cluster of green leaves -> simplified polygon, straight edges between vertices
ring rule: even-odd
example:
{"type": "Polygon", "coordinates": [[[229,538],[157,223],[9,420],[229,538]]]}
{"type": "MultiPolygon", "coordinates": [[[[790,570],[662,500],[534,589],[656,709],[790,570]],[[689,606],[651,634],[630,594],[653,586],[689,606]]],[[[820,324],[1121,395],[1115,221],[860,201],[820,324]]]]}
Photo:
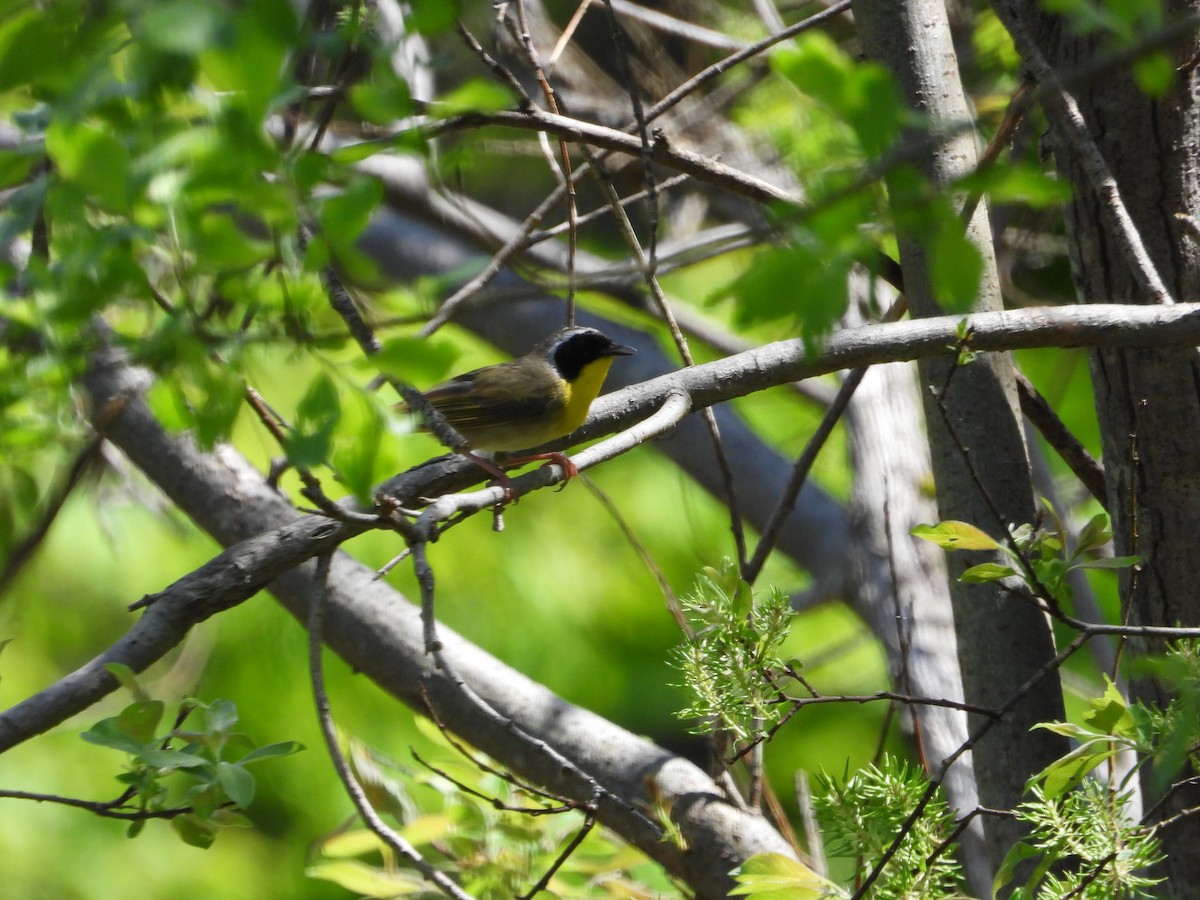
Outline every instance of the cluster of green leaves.
{"type": "Polygon", "coordinates": [[[675,663],[684,675],[684,686],[691,694],[691,703],[678,714],[683,718],[696,720],[695,731],[703,733],[724,729],[737,740],[749,740],[770,730],[786,710],[786,698],[780,682],[787,679],[787,667],[777,653],[787,633],[792,614],[787,596],[775,588],[756,596],[751,587],[741,580],[735,567],[728,559],[719,568],[705,567],[697,578],[695,588],[680,601],[693,632],[675,652],[675,663]]]}
{"type": "MultiPolygon", "coordinates": [[[[584,825],[583,813],[565,809],[558,802],[524,790],[491,769],[485,760],[479,766],[447,750],[432,761],[437,768],[405,766],[375,749],[343,735],[343,743],[356,777],[377,809],[398,821],[397,832],[420,852],[427,861],[451,873],[464,890],[483,900],[522,896],[548,872],[584,825]]],[[[603,828],[593,828],[549,880],[545,897],[608,897],[651,898],[676,893],[658,866],[603,828]]],[[[322,839],[307,874],[366,896],[441,897],[420,874],[401,866],[375,833],[355,827],[322,839]]],[[[421,726],[436,740],[431,725],[421,726]]]]}
{"type": "MultiPolygon", "coordinates": [[[[1151,795],[1160,793],[1186,764],[1200,762],[1195,749],[1200,745],[1200,643],[1182,641],[1160,657],[1136,663],[1172,692],[1172,700],[1162,709],[1139,702],[1130,704],[1107,675],[1103,694],[1092,701],[1080,724],[1061,722],[1038,725],[1071,739],[1075,747],[1029,780],[1030,799],[1016,810],[1018,817],[1030,824],[1031,836],[1012,848],[996,877],[996,890],[1009,886],[1018,863],[1037,857],[1038,863],[1024,884],[1014,889],[1013,897],[1074,896],[1096,898],[1147,896],[1156,881],[1143,872],[1162,857],[1154,830],[1132,820],[1128,783],[1148,761],[1153,767],[1151,795]],[[1097,777],[1097,769],[1125,753],[1134,753],[1138,761],[1119,783],[1097,777]]],[[[1107,516],[1100,514],[1088,521],[1073,542],[1054,508],[1046,503],[1051,525],[1037,528],[1028,524],[1012,528],[1009,542],[1001,543],[969,523],[950,521],[914,529],[912,533],[949,550],[998,551],[1008,562],[985,562],[964,570],[962,581],[981,582],[1017,577],[1036,593],[1056,603],[1069,602],[1073,593],[1067,577],[1075,569],[1121,569],[1137,563],[1137,556],[1100,557],[1096,554],[1112,541],[1107,516]]]]}
{"type": "Polygon", "coordinates": [[[1103,557],[1097,554],[1113,540],[1108,518],[1103,512],[1088,521],[1074,540],[1070,541],[1061,517],[1048,501],[1043,500],[1052,521],[1052,527],[1037,527],[1028,523],[1012,527],[1009,542],[1000,542],[970,523],[950,520],[933,525],[921,525],[912,529],[912,534],[947,550],[998,551],[1008,562],[987,562],[968,567],[959,578],[964,582],[983,583],[1014,577],[1020,578],[1036,594],[1058,603],[1069,602],[1074,592],[1067,578],[1072,571],[1084,569],[1116,570],[1129,567],[1139,561],[1136,556],[1103,557]]]}
{"type": "MultiPolygon", "coordinates": [[[[43,448],[79,446],[87,436],[72,388],[102,336],[160,375],[148,398],[163,425],[193,432],[204,447],[229,437],[244,406],[246,381],[278,361],[255,350],[273,346],[320,355],[345,343],[345,328],[332,313],[317,273],[331,263],[359,283],[378,284],[375,268],[353,246],[382,198],[379,181],[354,172],[351,162],[277,139],[270,123],[305,94],[293,75],[307,58],[310,77],[351,65],[361,74],[347,100],[352,113],[380,125],[410,114],[413,106],[369,8],[352,4],[327,30],[310,29],[285,0],[242,4],[227,0],[126,0],[103,4],[66,0],[45,10],[22,3],[0,4],[0,110],[14,130],[0,149],[0,188],[8,193],[0,217],[0,276],[4,300],[0,331],[0,493],[13,501],[0,506],[0,553],[18,542],[37,516],[53,472],[43,448]],[[313,231],[307,242],[298,237],[302,221],[313,231]],[[318,185],[339,188],[318,195],[318,185]]],[[[360,497],[380,470],[384,417],[381,403],[365,400],[350,415],[320,382],[311,387],[305,412],[318,416],[322,431],[296,435],[296,463],[331,462],[360,497]]],[[[455,4],[422,4],[405,27],[439,31],[453,22],[455,4]]]]}
{"type": "MultiPolygon", "coordinates": [[[[854,860],[856,881],[863,879],[872,871],[901,832],[929,786],[927,777],[918,769],[885,754],[879,766],[872,765],[839,780],[825,774],[817,775],[818,791],[813,801],[829,855],[854,860]]],[[[958,896],[962,873],[951,852],[938,852],[954,828],[954,817],[940,792],[926,806],[921,816],[911,823],[899,847],[874,884],[871,896],[880,900],[918,900],[958,896]]]]}
{"type": "MultiPolygon", "coordinates": [[[[1156,745],[1172,741],[1163,718],[1141,704],[1129,705],[1113,683],[1107,679],[1104,695],[1092,701],[1081,725],[1069,723],[1044,723],[1039,726],[1071,738],[1077,746],[1031,779],[1028,788],[1033,799],[1018,807],[1017,816],[1030,824],[1031,836],[1013,847],[995,878],[997,891],[1008,884],[1018,863],[1037,856],[1040,860],[1031,875],[1013,897],[1072,896],[1095,899],[1142,895],[1157,882],[1140,872],[1161,858],[1154,831],[1135,822],[1130,812],[1131,792],[1124,787],[1139,769],[1131,766],[1121,784],[1107,783],[1093,774],[1098,767],[1128,750],[1145,759],[1155,754],[1156,745]]],[[[1198,726],[1193,721],[1186,730],[1194,737],[1198,726]]],[[[1194,697],[1199,693],[1193,681],[1187,693],[1194,697]]]]}
{"type": "MultiPolygon", "coordinates": [[[[136,700],[115,716],[103,719],[82,734],[84,741],[124,752],[130,757],[127,771],[116,777],[132,795],[126,805],[146,814],[180,810],[169,819],[183,842],[203,849],[211,846],[220,828],[250,824],[238,810],[246,808],[254,798],[255,780],[247,765],[292,754],[304,748],[293,740],[259,747],[245,734],[234,730],[239,718],[234,703],[224,699],[206,703],[192,699],[184,702],[173,726],[164,733],[158,732],[166,710],[164,702],[148,698],[129,667],[114,664],[107,667],[134,695],[136,700]],[[203,719],[198,729],[184,729],[182,725],[198,711],[203,719]]],[[[133,838],[142,831],[148,818],[134,818],[127,832],[133,838]]]]}
{"type": "Polygon", "coordinates": [[[1097,780],[1089,779],[1070,792],[1056,797],[1047,797],[1036,783],[1030,790],[1034,799],[1018,807],[1017,816],[1032,828],[1028,842],[1019,842],[1007,857],[994,883],[997,891],[1009,883],[1015,864],[1035,855],[1041,857],[1032,875],[1009,895],[1015,899],[1077,897],[1081,900],[1101,900],[1153,896],[1146,891],[1160,880],[1148,877],[1140,871],[1162,858],[1152,831],[1129,821],[1128,812],[1130,793],[1116,793],[1097,780]]]}

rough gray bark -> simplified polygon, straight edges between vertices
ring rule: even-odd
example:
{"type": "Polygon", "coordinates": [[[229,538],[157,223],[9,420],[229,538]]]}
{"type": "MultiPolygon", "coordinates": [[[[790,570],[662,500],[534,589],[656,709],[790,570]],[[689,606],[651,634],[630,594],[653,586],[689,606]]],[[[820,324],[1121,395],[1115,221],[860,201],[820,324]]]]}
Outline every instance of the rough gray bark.
{"type": "MultiPolygon", "coordinates": [[[[1091,139],[1108,167],[1147,258],[1169,294],[1179,301],[1200,296],[1200,233],[1195,229],[1200,207],[1200,72],[1194,64],[1200,45],[1194,30],[1169,51],[1177,75],[1165,95],[1152,99],[1138,88],[1131,69],[1113,70],[1070,86],[1086,126],[1086,138],[1067,124],[1053,94],[1045,104],[1058,169],[1076,189],[1067,210],[1067,237],[1076,289],[1083,300],[1103,296],[1131,303],[1156,303],[1124,240],[1113,226],[1113,199],[1102,197],[1080,143],[1091,139]]],[[[1094,350],[1091,363],[1117,553],[1141,555],[1142,565],[1121,573],[1121,591],[1135,624],[1200,626],[1200,556],[1195,549],[1200,527],[1200,362],[1194,349],[1094,350]]],[[[1060,80],[1094,61],[1104,49],[1100,35],[1081,36],[1060,18],[1042,14],[1038,4],[1008,2],[1002,5],[1028,32],[1060,80]]],[[[1169,896],[1194,896],[1200,877],[1200,817],[1191,816],[1163,833],[1167,861],[1160,867],[1169,896]]],[[[1200,787],[1180,791],[1161,809],[1163,817],[1200,804],[1200,787]]],[[[1197,14],[1200,4],[1174,0],[1163,5],[1177,15],[1197,14]]],[[[1156,703],[1167,699],[1155,685],[1143,684],[1139,690],[1156,703]]]]}
{"type": "MultiPolygon", "coordinates": [[[[995,535],[1008,526],[1033,520],[1035,508],[1009,357],[998,354],[955,371],[947,389],[951,363],[943,359],[924,362],[920,366],[940,518],[966,520],[995,535]]],[[[1006,596],[997,585],[963,585],[955,577],[978,559],[959,552],[949,557],[954,613],[965,694],[968,702],[995,708],[1009,698],[1054,655],[1053,638],[1043,614],[1006,596]]],[[[944,0],[855,0],[854,9],[865,51],[891,68],[909,105],[925,115],[932,127],[953,127],[971,117],[961,85],[944,0]]],[[[1065,740],[1044,730],[1030,731],[1034,724],[1064,717],[1061,692],[1056,674],[1045,677],[1019,706],[975,748],[974,760],[981,803],[990,807],[1009,808],[1020,801],[1028,777],[1068,750],[1065,740]]],[[[933,315],[941,311],[931,283],[926,250],[920,235],[900,234],[900,251],[910,309],[915,317],[933,315]]],[[[916,163],[933,185],[945,187],[974,166],[977,155],[972,134],[960,132],[929,151],[916,163]]],[[[986,208],[980,204],[968,227],[968,235],[986,261],[976,309],[999,309],[1000,297],[986,208]]],[[[1013,820],[990,817],[985,826],[990,857],[996,865],[1023,831],[1013,820]]]]}

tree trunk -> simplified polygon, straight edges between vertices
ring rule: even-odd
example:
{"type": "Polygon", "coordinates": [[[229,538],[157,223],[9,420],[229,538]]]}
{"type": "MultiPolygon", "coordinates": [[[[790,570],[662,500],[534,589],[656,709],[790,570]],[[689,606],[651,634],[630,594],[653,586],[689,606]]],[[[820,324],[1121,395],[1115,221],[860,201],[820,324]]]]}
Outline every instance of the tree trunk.
{"type": "MultiPolygon", "coordinates": [[[[1016,399],[1010,356],[991,354],[951,373],[952,360],[924,361],[920,367],[940,518],[966,520],[997,536],[1001,529],[1034,519],[1034,507],[1029,470],[1016,399]]],[[[1044,616],[1032,607],[1015,601],[996,584],[966,585],[956,580],[977,554],[955,553],[948,560],[960,663],[966,700],[993,709],[1008,701],[1054,654],[1053,638],[1044,616]]],[[[909,105],[926,116],[931,127],[956,125],[971,117],[962,88],[943,0],[855,0],[854,9],[865,51],[891,68],[909,105]]],[[[973,749],[980,800],[987,807],[1011,808],[1020,801],[1028,777],[1067,751],[1065,740],[1045,730],[1030,731],[1035,723],[1063,719],[1064,711],[1057,674],[1049,674],[1032,687],[1024,700],[973,749]]],[[[927,250],[920,234],[899,234],[901,262],[910,309],[915,317],[942,313],[930,276],[927,250]]],[[[962,132],[919,156],[917,164],[935,188],[945,188],[975,165],[977,155],[972,134],[962,132]]],[[[1000,297],[986,209],[980,204],[966,231],[985,261],[976,310],[999,309],[1000,297]]],[[[989,855],[996,866],[1024,831],[1013,819],[990,817],[985,825],[989,855]]]]}
{"type": "MultiPolygon", "coordinates": [[[[1200,557],[1195,548],[1200,528],[1200,360],[1193,349],[1093,350],[1091,363],[1117,553],[1141,556],[1141,565],[1122,572],[1121,589],[1132,623],[1200,626],[1200,557]]],[[[1200,242],[1196,224],[1200,209],[1200,74],[1194,64],[1200,44],[1194,32],[1168,51],[1176,71],[1172,86],[1159,98],[1148,97],[1137,85],[1131,69],[1105,69],[1103,77],[1068,83],[1086,125],[1086,139],[1094,142],[1108,167],[1147,257],[1173,299],[1194,299],[1200,292],[1200,242]]],[[[1067,234],[1075,284],[1082,301],[1157,303],[1113,222],[1113,203],[1102,198],[1080,152],[1081,135],[1047,104],[1057,168],[1075,188],[1067,212],[1067,234]]],[[[1102,36],[1074,34],[1066,20],[1042,14],[1032,5],[1021,7],[1027,27],[1061,82],[1106,51],[1102,36]]],[[[1193,896],[1200,879],[1200,818],[1193,816],[1176,823],[1162,835],[1168,857],[1158,874],[1168,877],[1167,896],[1193,896]]],[[[1200,788],[1178,791],[1160,810],[1163,817],[1200,803],[1200,788]]],[[[1148,701],[1167,702],[1159,686],[1144,683],[1137,688],[1148,701]]],[[[1179,15],[1196,14],[1198,4],[1175,1],[1164,4],[1179,15]]],[[[1157,651],[1163,647],[1142,645],[1141,650],[1157,651]]],[[[1158,798],[1146,794],[1148,808],[1158,798]]]]}
{"type": "MultiPolygon", "coordinates": [[[[910,362],[875,365],[867,372],[848,406],[845,419],[855,483],[849,505],[851,560],[847,597],[884,645],[895,690],[920,697],[937,697],[962,702],[963,696],[944,553],[929,543],[912,537],[911,528],[936,520],[936,508],[926,489],[931,467],[915,368],[910,362]]],[[[911,737],[926,768],[932,772],[967,740],[967,715],[957,710],[927,704],[898,709],[903,729],[911,737]]],[[[976,818],[960,838],[960,856],[972,894],[984,897],[990,890],[992,874],[984,844],[982,819],[976,818]]],[[[960,817],[979,806],[971,753],[966,753],[945,775],[943,786],[948,802],[960,817]]],[[[865,279],[854,278],[848,326],[863,325],[854,294],[866,294],[865,279]]]]}

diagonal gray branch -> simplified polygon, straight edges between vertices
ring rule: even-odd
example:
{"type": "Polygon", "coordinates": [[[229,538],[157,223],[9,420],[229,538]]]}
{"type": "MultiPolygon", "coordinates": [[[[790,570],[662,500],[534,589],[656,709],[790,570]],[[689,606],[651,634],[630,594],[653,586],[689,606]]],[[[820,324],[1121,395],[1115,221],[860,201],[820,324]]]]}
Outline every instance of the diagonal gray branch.
{"type": "MultiPolygon", "coordinates": [[[[201,525],[231,549],[159,594],[137,626],[107,655],[25,702],[0,713],[0,752],[59,723],[117,687],[101,666],[108,661],[125,661],[138,670],[168,651],[190,626],[254,594],[284,571],[362,532],[366,525],[334,523],[320,517],[301,517],[280,495],[268,490],[235,452],[227,448],[200,455],[161,430],[137,395],[148,385],[146,373],[124,367],[117,359],[101,359],[86,384],[97,408],[104,408],[113,398],[122,397],[126,408],[106,432],[144,472],[201,525]],[[205,506],[195,510],[189,497],[205,491],[205,506]],[[225,487],[208,497],[208,486],[215,480],[225,487]]],[[[815,356],[807,357],[801,340],[780,342],[657,378],[599,398],[588,421],[571,439],[581,441],[626,428],[645,418],[675,392],[688,396],[692,410],[798,379],[864,365],[956,353],[960,325],[965,321],[972,334],[970,346],[978,351],[1057,346],[1190,346],[1200,343],[1200,304],[1179,304],[1169,307],[1090,305],[933,318],[845,330],[833,336],[815,356]]],[[[379,488],[404,502],[459,489],[481,480],[476,465],[457,457],[442,457],[394,478],[379,488]]],[[[516,479],[522,491],[551,484],[551,475],[543,468],[516,479]]]]}

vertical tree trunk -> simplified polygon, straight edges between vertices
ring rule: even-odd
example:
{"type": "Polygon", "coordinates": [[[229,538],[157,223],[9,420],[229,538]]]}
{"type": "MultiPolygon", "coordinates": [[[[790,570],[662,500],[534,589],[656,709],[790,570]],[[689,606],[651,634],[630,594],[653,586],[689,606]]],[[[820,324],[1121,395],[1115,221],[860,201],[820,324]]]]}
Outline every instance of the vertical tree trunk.
{"type": "MultiPolygon", "coordinates": [[[[936,520],[936,508],[925,487],[931,470],[915,368],[910,362],[876,365],[867,372],[848,407],[845,418],[855,482],[848,509],[851,532],[848,598],[885,645],[891,678],[898,691],[918,696],[964,700],[944,553],[930,543],[912,538],[911,528],[936,520]]],[[[959,710],[925,705],[899,709],[903,728],[913,739],[927,767],[933,771],[967,739],[967,715],[959,710]]],[[[992,869],[985,850],[982,819],[975,818],[960,839],[960,856],[972,895],[987,896],[992,882],[992,869]]],[[[960,817],[973,811],[979,804],[971,753],[966,753],[946,774],[943,785],[948,801],[960,817]]],[[[864,324],[855,307],[866,300],[866,279],[852,278],[849,327],[864,324]]]]}
{"type": "MultiPolygon", "coordinates": [[[[1094,350],[1091,363],[1117,553],[1140,555],[1142,564],[1122,574],[1122,595],[1136,624],[1200,626],[1200,555],[1197,551],[1200,518],[1200,362],[1194,349],[1094,350]]],[[[1131,70],[1105,70],[1104,76],[1070,84],[1088,130],[1108,166],[1146,252],[1168,292],[1177,300],[1200,297],[1200,102],[1200,72],[1194,64],[1200,45],[1194,33],[1169,51],[1176,71],[1174,84],[1159,98],[1148,97],[1137,85],[1131,70]]],[[[1075,189],[1067,211],[1067,234],[1075,283],[1082,301],[1155,303],[1111,223],[1111,210],[1089,180],[1079,149],[1080,137],[1050,110],[1048,114],[1058,168],[1075,189]]],[[[1106,51],[1102,36],[1075,34],[1064,19],[1044,15],[1032,4],[1020,7],[1024,21],[1061,81],[1106,51]]],[[[1169,879],[1166,896],[1193,896],[1200,881],[1200,819],[1192,815],[1163,834],[1168,859],[1159,873],[1169,879]]],[[[1200,788],[1179,791],[1162,809],[1163,817],[1200,803],[1200,788]]],[[[1165,4],[1174,14],[1195,14],[1200,4],[1176,0],[1165,4]]],[[[1152,701],[1165,702],[1157,686],[1146,684],[1139,688],[1152,701]]],[[[1147,807],[1158,798],[1146,795],[1147,807]]]]}
{"type": "MultiPolygon", "coordinates": [[[[970,521],[994,534],[1006,525],[1032,521],[1034,506],[1028,464],[1016,399],[1010,357],[996,353],[955,371],[948,389],[936,396],[946,386],[950,363],[939,359],[920,366],[940,517],[970,521]]],[[[954,615],[965,695],[968,702],[994,708],[1011,698],[1054,654],[1053,637],[1042,613],[1005,595],[996,585],[964,585],[956,580],[963,569],[976,561],[960,553],[949,557],[954,615]]],[[[909,104],[927,117],[934,128],[970,118],[959,75],[943,0],[855,0],[854,10],[866,53],[884,62],[894,73],[909,104]]],[[[998,723],[975,749],[974,760],[981,803],[1006,809],[1020,801],[1027,777],[1067,751],[1064,740],[1044,730],[1030,731],[1035,723],[1063,718],[1064,712],[1056,674],[1045,676],[1003,722],[998,723]]],[[[917,317],[942,313],[932,287],[926,249],[919,234],[900,234],[900,251],[910,309],[917,317]]],[[[934,186],[945,187],[974,166],[977,154],[972,134],[963,133],[925,154],[918,164],[934,186]]],[[[999,309],[999,289],[986,210],[981,204],[968,228],[968,235],[986,261],[976,309],[999,309]]],[[[988,849],[996,865],[1022,832],[1019,824],[1008,819],[990,818],[985,825],[988,849]]]]}

